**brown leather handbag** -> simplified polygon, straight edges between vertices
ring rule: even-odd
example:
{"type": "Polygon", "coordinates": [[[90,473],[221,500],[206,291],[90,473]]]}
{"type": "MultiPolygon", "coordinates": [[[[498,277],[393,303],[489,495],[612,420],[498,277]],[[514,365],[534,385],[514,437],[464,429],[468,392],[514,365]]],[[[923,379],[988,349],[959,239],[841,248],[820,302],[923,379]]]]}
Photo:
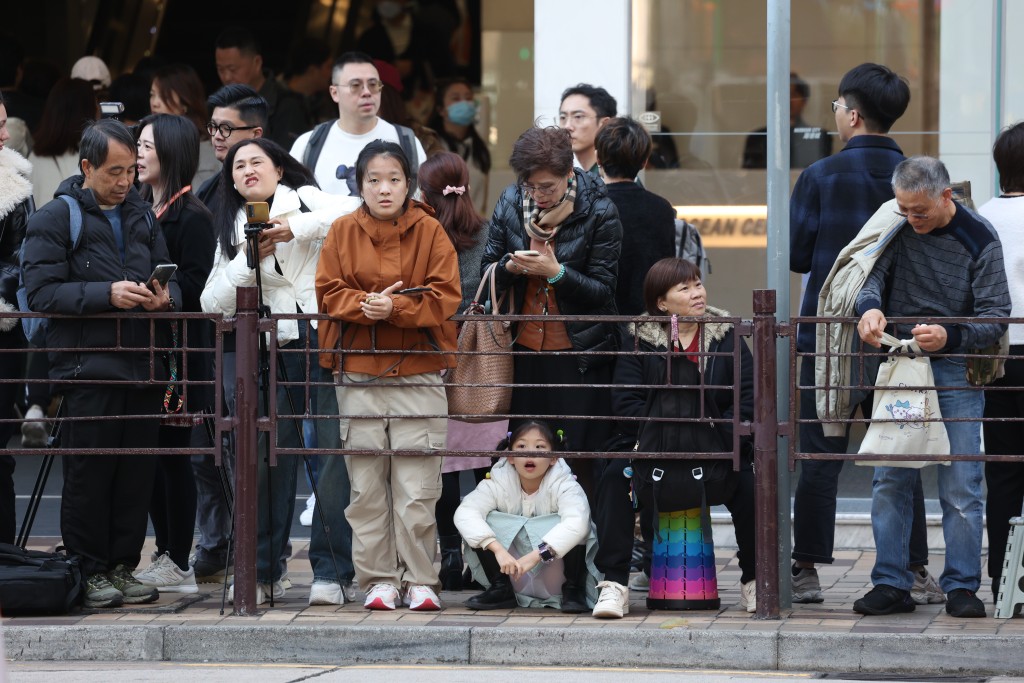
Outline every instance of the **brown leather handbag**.
{"type": "MultiPolygon", "coordinates": [[[[513,358],[511,350],[515,340],[512,334],[510,321],[470,319],[464,321],[458,337],[457,366],[446,373],[445,378],[449,414],[452,418],[467,422],[489,422],[508,412],[511,401],[513,377],[513,358]]],[[[501,314],[501,305],[508,298],[507,316],[512,314],[512,298],[504,292],[499,300],[496,290],[495,271],[498,263],[492,263],[485,272],[472,303],[465,311],[466,316],[481,316],[487,313],[481,300],[487,286],[494,313],[501,314]]]]}

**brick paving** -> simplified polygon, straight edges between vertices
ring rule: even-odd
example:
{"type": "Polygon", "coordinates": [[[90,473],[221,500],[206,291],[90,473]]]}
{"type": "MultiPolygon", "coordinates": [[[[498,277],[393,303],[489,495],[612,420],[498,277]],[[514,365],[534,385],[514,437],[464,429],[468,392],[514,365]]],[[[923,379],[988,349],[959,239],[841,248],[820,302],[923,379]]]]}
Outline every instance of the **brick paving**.
{"type": "MultiPolygon", "coordinates": [[[[721,609],[712,611],[650,611],[645,604],[646,593],[631,592],[630,614],[620,620],[595,620],[588,614],[574,616],[547,609],[518,609],[476,612],[461,605],[474,591],[440,593],[444,609],[436,613],[415,613],[401,608],[393,612],[371,612],[363,609],[361,601],[343,606],[307,606],[312,573],[307,559],[308,539],[295,539],[288,573],[293,587],[271,608],[265,603],[257,617],[232,617],[229,603],[221,616],[221,592],[218,585],[201,583],[199,594],[164,594],[153,604],[102,610],[84,610],[60,617],[23,617],[3,619],[5,625],[172,625],[277,625],[375,627],[398,626],[434,627],[467,626],[514,628],[625,629],[676,629],[726,631],[799,632],[850,634],[892,634],[1024,636],[1024,619],[995,619],[993,599],[985,576],[979,597],[985,602],[989,617],[982,619],[955,619],[946,615],[943,604],[919,606],[914,613],[879,617],[865,617],[852,612],[852,603],[870,588],[870,569],[874,560],[873,550],[837,550],[835,564],[818,567],[826,602],[814,605],[796,605],[782,610],[780,620],[762,621],[738,608],[740,572],[732,550],[718,550],[718,583],[721,609]]],[[[59,540],[52,538],[34,538],[30,548],[51,551],[59,540]]],[[[934,573],[941,571],[942,557],[933,553],[931,568],[934,573]]],[[[142,557],[148,558],[153,549],[150,537],[142,557]]]]}

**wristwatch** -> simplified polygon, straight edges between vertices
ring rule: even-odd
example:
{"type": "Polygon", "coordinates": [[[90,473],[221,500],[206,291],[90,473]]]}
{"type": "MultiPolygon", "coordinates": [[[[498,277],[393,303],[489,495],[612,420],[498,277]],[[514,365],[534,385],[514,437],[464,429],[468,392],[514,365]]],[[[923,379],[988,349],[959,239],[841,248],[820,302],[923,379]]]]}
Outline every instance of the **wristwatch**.
{"type": "Polygon", "coordinates": [[[541,542],[538,547],[539,555],[543,563],[550,563],[556,559],[556,555],[546,542],[541,542]]]}

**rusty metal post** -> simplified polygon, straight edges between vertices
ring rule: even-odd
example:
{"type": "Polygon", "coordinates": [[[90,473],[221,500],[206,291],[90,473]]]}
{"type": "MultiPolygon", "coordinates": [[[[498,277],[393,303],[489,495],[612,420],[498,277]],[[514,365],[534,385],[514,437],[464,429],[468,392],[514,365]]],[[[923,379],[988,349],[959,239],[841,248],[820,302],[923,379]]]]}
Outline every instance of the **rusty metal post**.
{"type": "Polygon", "coordinates": [[[235,569],[234,616],[257,615],[256,592],[256,562],[258,479],[258,380],[258,352],[257,341],[258,327],[257,290],[253,287],[239,287],[237,291],[236,336],[236,404],[237,410],[234,515],[235,569]]]}
{"type": "Polygon", "coordinates": [[[777,387],[776,366],[776,292],[772,290],[755,290],[753,298],[754,396],[755,404],[753,425],[755,453],[754,458],[756,497],[756,592],[757,600],[756,619],[779,619],[779,557],[777,516],[778,498],[776,483],[778,459],[778,429],[776,391],[777,387]]]}

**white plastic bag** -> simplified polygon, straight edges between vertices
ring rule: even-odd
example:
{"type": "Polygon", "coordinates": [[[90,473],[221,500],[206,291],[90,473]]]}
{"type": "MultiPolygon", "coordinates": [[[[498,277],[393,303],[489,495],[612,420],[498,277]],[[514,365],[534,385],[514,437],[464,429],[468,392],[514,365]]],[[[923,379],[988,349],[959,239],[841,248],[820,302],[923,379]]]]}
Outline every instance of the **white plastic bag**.
{"type": "MultiPolygon", "coordinates": [[[[950,454],[950,446],[945,426],[942,422],[930,421],[942,419],[929,356],[922,355],[916,340],[899,340],[885,333],[882,343],[890,345],[890,357],[879,366],[874,394],[871,420],[858,453],[870,455],[901,454],[923,454],[946,455],[950,454]]],[[[857,465],[919,468],[939,463],[948,465],[950,461],[870,461],[856,460],[857,465]]]]}

